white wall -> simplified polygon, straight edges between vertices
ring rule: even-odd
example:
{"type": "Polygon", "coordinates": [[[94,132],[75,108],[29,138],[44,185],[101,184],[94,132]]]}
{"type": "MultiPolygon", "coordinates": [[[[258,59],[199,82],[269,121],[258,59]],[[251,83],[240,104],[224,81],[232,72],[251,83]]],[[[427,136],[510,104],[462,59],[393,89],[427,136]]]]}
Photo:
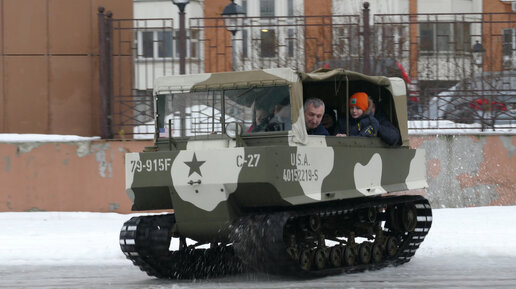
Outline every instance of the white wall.
{"type": "MultiPolygon", "coordinates": [[[[418,0],[418,13],[482,13],[482,0],[418,0]]],[[[409,13],[409,0],[368,0],[370,7],[371,14],[402,14],[409,13]]],[[[332,0],[332,10],[334,15],[343,15],[360,14],[363,8],[364,0],[332,0]]],[[[497,1],[495,0],[487,0],[490,1],[497,1]]]]}
{"type": "MultiPolygon", "coordinates": [[[[369,8],[371,15],[376,14],[404,14],[409,13],[409,0],[367,0],[370,4],[369,8]]],[[[354,15],[362,13],[364,0],[332,0],[332,8],[333,14],[338,15],[354,15]]]]}
{"type": "MultiPolygon", "coordinates": [[[[256,16],[256,17],[260,16],[260,0],[247,0],[248,11],[247,12],[247,16],[253,17],[256,16]]],[[[275,16],[288,16],[288,4],[287,0],[275,0],[275,16]]],[[[304,15],[304,0],[293,0],[294,11],[294,15],[304,15]]],[[[241,5],[242,0],[238,0],[234,2],[241,5]]],[[[307,0],[310,1],[315,1],[313,0],[307,0]]]]}
{"type": "MultiPolygon", "coordinates": [[[[482,13],[482,0],[422,0],[418,0],[418,13],[482,13]]],[[[497,1],[495,0],[486,0],[489,1],[497,1]]]]}
{"type": "MultiPolygon", "coordinates": [[[[134,0],[133,10],[134,18],[138,19],[149,18],[174,18],[174,27],[177,28],[179,27],[179,10],[176,5],[173,4],[171,0],[152,0],[148,1],[138,0],[134,0]]],[[[185,24],[188,28],[188,18],[197,17],[204,17],[203,10],[204,0],[191,0],[189,4],[186,5],[185,12],[186,22],[185,24]]]]}

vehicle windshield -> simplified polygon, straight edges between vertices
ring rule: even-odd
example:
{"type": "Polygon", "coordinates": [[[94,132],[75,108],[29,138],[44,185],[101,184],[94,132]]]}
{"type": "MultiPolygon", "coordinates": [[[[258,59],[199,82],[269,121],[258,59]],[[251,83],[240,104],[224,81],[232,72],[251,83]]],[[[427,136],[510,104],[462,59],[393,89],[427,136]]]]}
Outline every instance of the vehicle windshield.
{"type": "Polygon", "coordinates": [[[255,87],[239,89],[215,90],[158,95],[157,102],[156,116],[158,125],[159,137],[184,137],[225,133],[225,125],[231,122],[238,122],[244,125],[244,133],[248,133],[290,130],[291,126],[289,87],[285,86],[255,87]]]}

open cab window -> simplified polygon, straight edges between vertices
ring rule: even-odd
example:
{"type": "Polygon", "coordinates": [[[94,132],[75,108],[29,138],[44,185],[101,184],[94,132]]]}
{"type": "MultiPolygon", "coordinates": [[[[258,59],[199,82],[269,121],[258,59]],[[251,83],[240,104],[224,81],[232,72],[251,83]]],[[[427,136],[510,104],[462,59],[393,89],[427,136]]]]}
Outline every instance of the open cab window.
{"type": "Polygon", "coordinates": [[[163,94],[156,96],[156,109],[157,131],[158,137],[186,137],[219,134],[224,134],[227,124],[234,122],[241,123],[245,133],[253,133],[275,131],[285,131],[291,129],[290,99],[289,85],[256,87],[258,86],[238,89],[225,89],[201,91],[194,91],[185,93],[163,94]]]}
{"type": "MultiPolygon", "coordinates": [[[[396,118],[394,99],[388,88],[362,79],[356,79],[335,78],[322,81],[308,81],[303,83],[303,95],[305,100],[311,97],[315,97],[321,99],[325,105],[325,112],[334,116],[336,121],[341,120],[345,120],[349,118],[349,99],[355,92],[365,92],[376,107],[376,113],[384,114],[389,120],[392,123],[397,127],[398,120],[396,118]]],[[[335,135],[330,132],[330,136],[335,135]]],[[[372,113],[368,110],[367,113],[372,113]]]]}

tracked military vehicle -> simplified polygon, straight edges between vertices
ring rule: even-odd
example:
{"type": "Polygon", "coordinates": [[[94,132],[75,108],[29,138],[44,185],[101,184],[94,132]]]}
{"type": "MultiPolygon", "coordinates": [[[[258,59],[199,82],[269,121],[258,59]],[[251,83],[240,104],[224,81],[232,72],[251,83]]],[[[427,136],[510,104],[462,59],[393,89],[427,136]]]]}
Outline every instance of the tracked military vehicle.
{"type": "Polygon", "coordinates": [[[219,73],[163,77],[156,80],[154,91],[155,112],[154,145],[145,148],[143,152],[126,154],[126,191],[133,203],[132,211],[162,210],[166,213],[133,217],[123,225],[120,235],[121,249],[128,259],[150,275],[162,278],[204,278],[251,271],[306,277],[319,276],[373,269],[408,262],[428,233],[432,219],[430,204],[420,193],[426,188],[425,151],[408,147],[406,95],[404,81],[398,78],[372,77],[341,69],[321,70],[310,73],[297,73],[289,69],[267,69],[256,71],[219,73]],[[347,137],[308,135],[305,126],[303,103],[308,97],[318,97],[341,118],[349,118],[348,99],[356,91],[366,92],[399,130],[401,136],[397,144],[390,146],[377,137],[347,137]],[[415,191],[419,194],[406,194],[415,191]]]}

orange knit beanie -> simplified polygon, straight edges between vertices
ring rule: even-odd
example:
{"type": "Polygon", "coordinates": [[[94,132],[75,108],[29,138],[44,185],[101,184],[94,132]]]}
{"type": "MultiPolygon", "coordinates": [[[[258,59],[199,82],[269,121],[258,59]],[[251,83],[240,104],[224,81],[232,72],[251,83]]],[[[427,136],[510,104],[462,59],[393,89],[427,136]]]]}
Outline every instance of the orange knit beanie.
{"type": "Polygon", "coordinates": [[[366,93],[362,92],[358,92],[354,94],[350,97],[349,104],[350,107],[355,106],[356,106],[365,112],[368,108],[369,104],[368,103],[368,96],[366,93]]]}

